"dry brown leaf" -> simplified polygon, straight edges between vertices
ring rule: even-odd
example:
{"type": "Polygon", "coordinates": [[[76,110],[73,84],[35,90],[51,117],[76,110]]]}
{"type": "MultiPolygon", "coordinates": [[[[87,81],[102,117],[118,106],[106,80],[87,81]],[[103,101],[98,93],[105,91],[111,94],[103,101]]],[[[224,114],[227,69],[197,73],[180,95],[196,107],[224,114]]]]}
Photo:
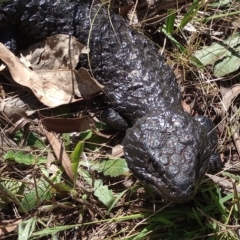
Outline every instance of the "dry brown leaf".
{"type": "Polygon", "coordinates": [[[78,63],[80,54],[86,54],[90,51],[84,46],[74,37],[67,35],[59,34],[54,36],[47,38],[47,40],[33,45],[28,49],[22,52],[25,59],[24,61],[30,63],[32,69],[45,79],[49,79],[53,84],[58,86],[68,94],[73,96],[75,95],[78,97],[85,97],[96,93],[101,91],[103,87],[93,78],[91,76],[86,69],[82,68],[74,70],[78,63]]]}
{"type": "Polygon", "coordinates": [[[113,137],[113,134],[109,134],[99,131],[95,131],[95,129],[92,129],[92,130],[96,135],[104,138],[109,139],[113,137]]]}
{"type": "Polygon", "coordinates": [[[222,112],[226,113],[228,110],[230,106],[232,101],[239,95],[240,91],[240,84],[236,84],[234,85],[230,88],[228,89],[220,88],[220,90],[222,94],[222,112]]]}
{"type": "MultiPolygon", "coordinates": [[[[205,175],[210,178],[213,182],[224,188],[224,190],[232,192],[233,188],[233,182],[232,182],[227,179],[224,178],[226,177],[220,177],[216,175],[213,175],[208,173],[208,174],[205,175]]],[[[237,187],[238,192],[240,192],[240,187],[237,187]]]]}
{"type": "Polygon", "coordinates": [[[25,59],[20,60],[2,44],[0,44],[0,57],[5,64],[7,65],[12,77],[14,81],[23,86],[30,88],[38,99],[47,106],[53,107],[77,101],[74,97],[75,95],[79,97],[85,97],[101,91],[103,87],[98,82],[93,79],[86,69],[82,68],[78,70],[74,70],[78,60],[81,51],[87,52],[87,49],[74,38],[67,35],[56,35],[56,36],[49,38],[41,43],[36,44],[23,53],[27,55],[25,59]],[[30,62],[34,71],[30,70],[28,67],[30,62]]]}
{"type": "Polygon", "coordinates": [[[86,116],[78,118],[59,118],[49,117],[47,118],[40,115],[42,119],[42,124],[43,122],[44,127],[50,131],[53,131],[59,133],[65,133],[78,132],[85,131],[92,128],[95,128],[95,124],[94,123],[91,119],[86,116]]]}
{"type": "Polygon", "coordinates": [[[44,79],[36,73],[32,71],[21,63],[19,59],[0,42],[0,59],[5,62],[8,67],[12,77],[14,81],[23,86],[28,87],[32,90],[35,96],[44,104],[48,106],[53,107],[68,103],[73,101],[72,96],[68,96],[66,93],[50,82],[46,79],[44,79]]]}
{"type": "Polygon", "coordinates": [[[191,109],[192,110],[190,105],[185,102],[187,101],[182,100],[184,101],[181,101],[182,106],[186,112],[191,113],[191,109]]]}
{"type": "MultiPolygon", "coordinates": [[[[72,181],[73,179],[74,181],[74,175],[72,169],[71,161],[64,148],[60,142],[55,136],[53,133],[49,132],[45,129],[43,129],[44,132],[49,142],[50,143],[57,158],[60,162],[66,173],[72,181]]],[[[84,188],[79,180],[76,180],[76,186],[77,186],[82,189],[83,192],[87,193],[87,192],[84,188]]]]}
{"type": "Polygon", "coordinates": [[[77,85],[79,85],[74,88],[74,92],[76,96],[81,97],[86,97],[97,93],[101,91],[105,87],[99,83],[93,78],[91,76],[88,71],[84,68],[80,68],[77,72],[77,70],[74,70],[75,76],[77,81],[77,85]]]}
{"type": "Polygon", "coordinates": [[[4,220],[0,222],[0,236],[2,236],[6,235],[15,230],[22,221],[22,219],[15,219],[13,220],[4,220]]]}
{"type": "Polygon", "coordinates": [[[125,156],[124,155],[123,146],[118,144],[119,145],[114,146],[112,149],[111,156],[118,158],[125,156]]]}
{"type": "Polygon", "coordinates": [[[74,178],[73,171],[72,173],[71,161],[64,148],[60,142],[55,136],[53,133],[49,132],[48,131],[44,129],[44,132],[46,136],[48,139],[49,143],[50,143],[57,158],[60,162],[64,169],[66,173],[72,181],[74,178]]]}
{"type": "Polygon", "coordinates": [[[134,5],[135,4],[131,3],[127,5],[119,8],[119,14],[122,16],[126,16],[131,9],[132,9],[134,5]]]}
{"type": "Polygon", "coordinates": [[[53,164],[52,164],[55,160],[55,156],[54,155],[51,151],[47,151],[47,168],[50,169],[53,164]]]}

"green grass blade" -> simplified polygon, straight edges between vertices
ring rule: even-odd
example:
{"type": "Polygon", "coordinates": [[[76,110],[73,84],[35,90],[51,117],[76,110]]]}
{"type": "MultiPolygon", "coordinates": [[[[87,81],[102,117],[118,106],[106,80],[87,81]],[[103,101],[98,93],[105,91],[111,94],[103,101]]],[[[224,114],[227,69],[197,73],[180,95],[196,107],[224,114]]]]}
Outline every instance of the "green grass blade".
{"type": "Polygon", "coordinates": [[[198,4],[202,1],[200,0],[195,0],[192,4],[191,6],[183,18],[178,28],[178,30],[180,30],[184,28],[192,19],[196,14],[201,6],[201,4],[198,4]]]}
{"type": "Polygon", "coordinates": [[[181,52],[185,52],[185,47],[178,42],[171,34],[168,34],[165,28],[162,28],[161,30],[169,39],[170,40],[171,40],[174,45],[175,43],[175,45],[181,52]]]}
{"type": "Polygon", "coordinates": [[[168,12],[168,16],[166,22],[166,31],[168,34],[172,34],[173,33],[174,25],[176,17],[176,11],[171,9],[169,9],[168,12]]]}
{"type": "Polygon", "coordinates": [[[84,141],[79,141],[79,142],[76,146],[72,153],[71,154],[72,169],[74,177],[74,188],[75,190],[77,176],[78,168],[79,163],[82,152],[83,154],[84,146],[84,141]]]}
{"type": "Polygon", "coordinates": [[[34,218],[31,218],[20,223],[18,230],[18,240],[24,240],[29,239],[32,234],[35,230],[36,226],[36,217],[32,217],[34,218]]]}

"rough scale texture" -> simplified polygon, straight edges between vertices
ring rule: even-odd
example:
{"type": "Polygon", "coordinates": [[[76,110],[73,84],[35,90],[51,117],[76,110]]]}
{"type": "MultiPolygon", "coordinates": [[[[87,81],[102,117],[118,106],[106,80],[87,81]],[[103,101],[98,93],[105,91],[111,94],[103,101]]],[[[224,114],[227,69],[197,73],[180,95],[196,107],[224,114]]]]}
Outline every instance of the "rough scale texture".
{"type": "Polygon", "coordinates": [[[105,92],[112,107],[119,112],[131,127],[127,131],[123,144],[126,159],[131,170],[142,180],[169,201],[180,202],[187,201],[193,197],[200,182],[208,168],[210,155],[217,140],[209,141],[207,130],[200,121],[194,119],[188,113],[184,112],[180,102],[180,95],[173,71],[164,62],[162,57],[152,43],[136,30],[130,27],[123,18],[115,14],[109,14],[108,10],[98,5],[91,7],[90,1],[52,0],[13,0],[7,3],[0,4],[0,27],[2,31],[11,29],[11,39],[2,37],[1,41],[9,45],[16,41],[19,47],[23,47],[51,35],[62,33],[73,35],[90,48],[90,65],[85,54],[80,56],[80,65],[91,69],[94,76],[99,82],[105,86],[105,92]]]}

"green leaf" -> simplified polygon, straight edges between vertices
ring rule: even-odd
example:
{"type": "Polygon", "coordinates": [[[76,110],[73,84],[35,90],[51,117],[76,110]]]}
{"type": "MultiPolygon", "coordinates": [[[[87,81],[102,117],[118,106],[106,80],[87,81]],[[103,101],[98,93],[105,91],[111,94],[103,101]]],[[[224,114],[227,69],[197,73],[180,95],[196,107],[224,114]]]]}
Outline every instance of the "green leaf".
{"type": "Polygon", "coordinates": [[[166,22],[166,30],[167,34],[172,34],[173,32],[174,26],[176,15],[176,10],[170,9],[168,9],[168,16],[166,22]]]}
{"type": "MultiPolygon", "coordinates": [[[[45,146],[44,142],[40,139],[36,133],[32,132],[30,132],[30,133],[27,140],[27,145],[30,146],[34,147],[38,149],[42,149],[46,147],[45,146]]],[[[18,144],[20,142],[23,136],[23,135],[22,131],[19,131],[15,134],[14,139],[18,144]]]]}
{"type": "Polygon", "coordinates": [[[98,131],[101,130],[109,130],[110,128],[106,123],[102,122],[95,122],[95,125],[98,131]]]}
{"type": "Polygon", "coordinates": [[[125,190],[119,194],[117,196],[110,206],[109,205],[108,212],[109,213],[110,213],[112,209],[124,194],[128,191],[130,190],[128,189],[125,190]]]}
{"type": "Polygon", "coordinates": [[[167,225],[168,227],[172,226],[176,226],[176,224],[174,222],[169,220],[164,217],[160,217],[159,216],[158,221],[163,223],[167,225]]]}
{"type": "MultiPolygon", "coordinates": [[[[94,194],[105,206],[110,207],[114,201],[114,197],[112,191],[106,186],[104,186],[102,180],[96,179],[95,179],[93,188],[94,190],[94,194]]],[[[93,185],[93,183],[92,179],[90,175],[87,171],[82,170],[80,173],[83,177],[86,182],[91,186],[93,185]]]]}
{"type": "Polygon", "coordinates": [[[204,226],[200,218],[199,213],[200,212],[198,212],[193,208],[192,207],[193,214],[196,220],[202,229],[204,226]]]}
{"type": "Polygon", "coordinates": [[[35,156],[31,154],[25,154],[25,153],[21,151],[17,152],[11,150],[4,154],[3,159],[6,160],[12,160],[17,162],[21,164],[30,165],[38,165],[47,163],[47,159],[43,157],[39,156],[35,156]]]}
{"type": "Polygon", "coordinates": [[[232,179],[236,180],[236,181],[240,182],[240,176],[233,174],[232,174],[228,172],[223,172],[222,175],[227,176],[232,179]]]}
{"type": "Polygon", "coordinates": [[[52,195],[50,190],[51,188],[51,187],[47,182],[43,180],[39,180],[32,190],[26,194],[22,200],[22,204],[24,208],[27,211],[29,211],[33,209],[38,207],[43,201],[51,199],[52,195]]]}
{"type": "Polygon", "coordinates": [[[2,181],[0,184],[0,210],[1,210],[10,202],[14,202],[21,210],[25,212],[25,210],[22,205],[18,198],[15,195],[19,193],[22,186],[22,182],[18,181],[6,180],[7,181],[2,181]]]}
{"type": "Polygon", "coordinates": [[[239,56],[235,56],[233,55],[223,58],[222,60],[215,64],[214,68],[213,69],[214,75],[217,77],[222,77],[230,73],[234,72],[239,69],[240,65],[240,54],[239,56]]]}
{"type": "Polygon", "coordinates": [[[69,146],[71,145],[70,134],[71,133],[63,133],[62,136],[63,141],[65,149],[68,150],[69,146]]]}
{"type": "Polygon", "coordinates": [[[226,6],[224,7],[230,6],[231,2],[230,0],[219,0],[216,2],[214,2],[208,3],[209,8],[210,7],[214,7],[220,9],[218,8],[223,7],[226,6]]]}
{"type": "Polygon", "coordinates": [[[90,140],[90,141],[85,142],[85,148],[89,149],[93,151],[95,151],[100,148],[102,148],[102,144],[106,144],[108,140],[108,139],[105,138],[101,136],[94,134],[93,135],[90,140]]]}
{"type": "Polygon", "coordinates": [[[221,19],[232,16],[238,16],[240,13],[240,11],[232,11],[230,12],[229,12],[221,14],[213,14],[213,15],[209,17],[205,17],[204,20],[201,16],[201,18],[195,18],[191,21],[195,22],[198,22],[205,23],[205,24],[209,22],[210,21],[216,20],[217,19],[221,19]]]}
{"type": "Polygon", "coordinates": [[[191,5],[187,12],[184,16],[178,28],[178,29],[182,30],[192,19],[198,12],[199,8],[200,10],[201,4],[198,3],[201,3],[201,0],[195,0],[191,5]]]}
{"type": "Polygon", "coordinates": [[[38,137],[36,133],[32,132],[31,132],[28,137],[27,141],[27,145],[30,146],[34,147],[38,149],[42,149],[46,147],[43,141],[38,137]]]}
{"type": "Polygon", "coordinates": [[[72,191],[72,187],[68,185],[65,183],[58,183],[54,185],[58,188],[56,189],[59,189],[61,191],[70,193],[72,191]]]}
{"type": "MultiPolygon", "coordinates": [[[[35,231],[32,235],[31,239],[42,239],[43,236],[54,235],[58,233],[59,232],[64,231],[69,229],[73,229],[76,228],[77,225],[75,224],[73,225],[64,225],[52,227],[47,227],[38,231],[35,231]]],[[[50,237],[46,238],[46,239],[50,239],[52,240],[52,238],[48,238],[50,237]]]]}
{"type": "Polygon", "coordinates": [[[95,188],[94,194],[105,206],[110,207],[111,205],[114,201],[114,197],[112,192],[108,187],[103,185],[101,181],[101,184],[97,184],[102,180],[97,180],[94,184],[99,186],[95,188]]]}
{"type": "MultiPolygon", "coordinates": [[[[199,50],[194,53],[194,57],[198,59],[204,66],[209,65],[214,65],[213,69],[214,73],[215,76],[220,77],[224,76],[237,70],[240,66],[240,34],[238,33],[224,41],[219,43],[215,43],[210,46],[204,47],[200,50],[199,50]]],[[[196,65],[196,61],[192,61],[194,62],[192,63],[196,65]]]]}
{"type": "Polygon", "coordinates": [[[97,172],[101,172],[105,175],[103,176],[117,177],[121,175],[125,175],[128,174],[129,170],[129,169],[125,160],[126,159],[108,159],[110,160],[98,161],[92,165],[90,162],[90,167],[92,170],[96,170],[97,172]]]}
{"type": "Polygon", "coordinates": [[[31,218],[20,223],[18,229],[18,240],[25,240],[30,239],[30,238],[36,227],[36,217],[32,217],[34,218],[31,218]]]}
{"type": "Polygon", "coordinates": [[[88,130],[81,132],[80,135],[81,140],[84,141],[91,138],[92,136],[92,130],[88,130]]]}
{"type": "Polygon", "coordinates": [[[180,44],[172,35],[167,33],[166,28],[163,27],[161,30],[169,39],[170,40],[174,43],[172,44],[176,44],[175,45],[181,52],[185,52],[186,51],[183,45],[180,44]]]}
{"type": "Polygon", "coordinates": [[[79,162],[80,160],[81,154],[83,153],[84,147],[84,141],[80,141],[76,146],[72,153],[71,154],[72,169],[74,176],[74,187],[76,183],[76,181],[77,175],[79,162]]]}

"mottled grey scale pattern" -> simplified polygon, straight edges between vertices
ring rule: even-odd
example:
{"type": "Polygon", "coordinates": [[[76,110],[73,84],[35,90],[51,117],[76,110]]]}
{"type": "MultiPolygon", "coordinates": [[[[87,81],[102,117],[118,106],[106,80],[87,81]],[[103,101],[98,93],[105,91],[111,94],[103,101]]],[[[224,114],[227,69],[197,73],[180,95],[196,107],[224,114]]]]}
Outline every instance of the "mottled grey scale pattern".
{"type": "MultiPolygon", "coordinates": [[[[211,153],[217,142],[216,133],[212,132],[214,140],[209,142],[209,137],[207,133],[212,127],[206,128],[202,120],[192,118],[189,114],[184,112],[180,102],[180,94],[173,71],[165,63],[157,48],[144,36],[136,30],[130,27],[122,17],[112,13],[109,14],[108,9],[95,5],[91,7],[90,1],[86,0],[77,1],[69,0],[13,0],[7,3],[0,3],[0,28],[12,30],[19,48],[23,48],[34,42],[59,33],[63,33],[75,36],[84,44],[90,48],[90,65],[86,55],[79,55],[79,65],[88,69],[100,83],[105,86],[104,91],[108,98],[109,103],[120,115],[116,117],[112,111],[109,112],[116,128],[123,129],[127,126],[124,120],[118,120],[122,116],[131,127],[127,130],[123,144],[126,159],[131,170],[148,185],[165,198],[175,202],[183,202],[192,198],[195,194],[201,180],[207,170],[211,153]]],[[[0,40],[14,50],[15,46],[10,46],[14,41],[4,38],[0,40]]],[[[211,121],[203,117],[207,122],[211,121]]]]}

